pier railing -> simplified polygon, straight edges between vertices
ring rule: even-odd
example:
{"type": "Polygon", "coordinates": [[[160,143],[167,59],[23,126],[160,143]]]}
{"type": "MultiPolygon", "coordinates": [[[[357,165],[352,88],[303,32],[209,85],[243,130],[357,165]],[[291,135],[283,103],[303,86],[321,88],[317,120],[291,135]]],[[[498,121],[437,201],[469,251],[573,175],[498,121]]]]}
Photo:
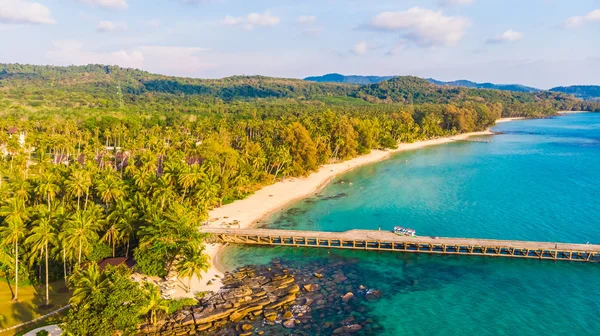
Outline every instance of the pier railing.
{"type": "Polygon", "coordinates": [[[504,240],[461,238],[431,237],[419,236],[415,237],[401,236],[385,231],[355,230],[341,232],[299,231],[293,230],[202,228],[203,232],[211,234],[211,240],[216,243],[226,243],[260,245],[306,247],[388,251],[415,253],[446,254],[538,259],[549,260],[562,260],[592,262],[600,262],[600,245],[504,240]]]}

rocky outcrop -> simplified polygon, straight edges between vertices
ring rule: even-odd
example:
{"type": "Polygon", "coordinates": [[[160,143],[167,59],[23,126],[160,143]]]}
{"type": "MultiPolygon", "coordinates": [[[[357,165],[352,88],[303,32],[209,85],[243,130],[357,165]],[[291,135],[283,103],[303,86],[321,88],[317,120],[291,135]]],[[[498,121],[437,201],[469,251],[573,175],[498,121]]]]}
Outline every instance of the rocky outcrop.
{"type": "Polygon", "coordinates": [[[325,267],[313,266],[307,269],[285,269],[278,260],[274,260],[270,265],[245,267],[226,274],[222,280],[224,287],[217,293],[207,294],[195,307],[185,307],[154,326],[144,325],[140,327],[138,335],[238,335],[278,335],[282,334],[307,335],[321,334],[328,335],[374,334],[382,333],[376,323],[365,315],[366,309],[362,302],[380,299],[382,295],[380,291],[368,288],[357,282],[358,276],[356,272],[340,270],[348,265],[343,263],[330,263],[325,267]]]}
{"type": "Polygon", "coordinates": [[[219,293],[210,294],[202,299],[196,307],[189,307],[172,315],[168,319],[161,321],[156,327],[151,325],[144,325],[140,327],[139,334],[154,335],[192,335],[198,332],[214,332],[226,326],[245,332],[252,330],[252,325],[245,323],[238,326],[235,324],[243,320],[251,321],[260,318],[275,321],[279,313],[283,314],[282,310],[295,301],[300,289],[293,276],[283,269],[273,270],[267,270],[262,274],[257,274],[255,268],[242,268],[233,273],[227,273],[222,280],[224,287],[219,293]]]}

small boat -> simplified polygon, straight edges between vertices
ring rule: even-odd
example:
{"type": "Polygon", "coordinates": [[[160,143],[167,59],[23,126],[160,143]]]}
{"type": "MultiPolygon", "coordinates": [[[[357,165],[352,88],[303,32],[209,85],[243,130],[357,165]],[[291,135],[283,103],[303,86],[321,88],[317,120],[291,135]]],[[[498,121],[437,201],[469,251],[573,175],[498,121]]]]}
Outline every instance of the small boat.
{"type": "Polygon", "coordinates": [[[406,228],[398,226],[395,226],[392,232],[399,235],[408,236],[415,236],[416,231],[414,229],[406,228]]]}

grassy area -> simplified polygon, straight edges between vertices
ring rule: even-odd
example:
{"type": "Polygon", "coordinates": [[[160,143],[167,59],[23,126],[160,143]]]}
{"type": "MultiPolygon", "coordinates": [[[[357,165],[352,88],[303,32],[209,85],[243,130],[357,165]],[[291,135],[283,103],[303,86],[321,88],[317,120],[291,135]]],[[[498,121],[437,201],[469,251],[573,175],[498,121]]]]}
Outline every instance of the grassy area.
{"type": "Polygon", "coordinates": [[[47,309],[38,308],[45,304],[45,285],[27,286],[19,286],[19,293],[18,302],[13,302],[12,297],[14,288],[14,284],[10,284],[3,278],[0,284],[0,329],[12,326],[24,322],[28,321],[57,309],[67,304],[70,296],[70,293],[64,291],[65,286],[62,280],[54,282],[50,284],[50,304],[53,306],[47,309]]]}
{"type": "Polygon", "coordinates": [[[367,105],[372,105],[372,104],[362,99],[358,98],[343,96],[324,96],[322,97],[318,97],[317,99],[326,103],[334,105],[358,105],[362,106],[367,105]]]}

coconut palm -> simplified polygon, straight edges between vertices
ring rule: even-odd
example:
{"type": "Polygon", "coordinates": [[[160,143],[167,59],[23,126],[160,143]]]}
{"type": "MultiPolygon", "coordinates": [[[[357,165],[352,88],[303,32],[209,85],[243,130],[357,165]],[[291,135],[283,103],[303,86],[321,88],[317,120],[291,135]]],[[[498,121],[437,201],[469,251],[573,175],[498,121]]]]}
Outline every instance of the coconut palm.
{"type": "Polygon", "coordinates": [[[87,201],[89,193],[89,190],[92,184],[91,174],[84,170],[74,170],[71,174],[65,183],[66,190],[73,196],[77,196],[77,210],[81,209],[80,208],[80,201],[81,197],[85,195],[86,197],[85,207],[87,207],[87,201]]]}
{"type": "Polygon", "coordinates": [[[184,191],[182,197],[182,202],[184,201],[188,190],[196,185],[200,181],[205,177],[204,167],[196,164],[189,167],[182,172],[179,176],[178,183],[183,187],[184,191]]]}
{"type": "Polygon", "coordinates": [[[130,241],[134,233],[135,226],[134,225],[138,217],[137,213],[131,204],[121,197],[117,201],[112,211],[107,218],[108,223],[111,223],[111,226],[115,226],[117,231],[119,232],[118,240],[127,243],[126,253],[125,256],[128,257],[130,241]]]}
{"type": "Polygon", "coordinates": [[[41,195],[45,198],[48,206],[48,212],[51,208],[51,202],[53,201],[60,190],[60,187],[55,182],[55,175],[48,173],[42,175],[39,182],[34,190],[36,194],[41,195]]]}
{"type": "Polygon", "coordinates": [[[77,248],[77,257],[78,265],[81,265],[82,254],[90,249],[94,242],[98,240],[98,232],[100,228],[100,223],[92,211],[88,210],[77,210],[69,220],[65,226],[65,230],[61,233],[61,237],[68,246],[77,248]]]}
{"type": "Polygon", "coordinates": [[[109,203],[118,199],[125,195],[125,187],[122,181],[116,177],[111,174],[104,174],[97,182],[96,189],[100,198],[105,204],[107,208],[109,203]]]}
{"type": "MultiPolygon", "coordinates": [[[[25,244],[29,245],[33,256],[42,254],[45,258],[45,273],[46,305],[49,305],[49,245],[54,245],[57,241],[57,236],[55,223],[55,219],[49,212],[43,211],[39,213],[38,218],[33,222],[33,226],[30,234],[25,241],[25,244]]],[[[33,263],[34,258],[32,258],[33,263]]]]}
{"type": "Polygon", "coordinates": [[[208,256],[203,253],[203,248],[196,247],[195,245],[189,245],[184,248],[179,261],[176,263],[175,268],[178,273],[178,277],[188,278],[187,292],[191,292],[191,279],[195,274],[200,280],[202,277],[202,272],[206,272],[210,266],[208,256]]]}
{"type": "Polygon", "coordinates": [[[145,315],[147,314],[150,322],[155,326],[157,322],[159,317],[162,313],[167,313],[169,308],[168,301],[162,298],[160,291],[157,286],[151,283],[145,282],[142,288],[146,296],[147,302],[146,306],[142,310],[141,314],[145,315]]]}
{"type": "Polygon", "coordinates": [[[168,179],[161,177],[156,179],[155,179],[152,185],[152,196],[160,200],[161,210],[163,210],[168,199],[173,199],[175,196],[175,192],[173,186],[168,179]]]}
{"type": "Polygon", "coordinates": [[[77,308],[85,304],[85,303],[91,294],[104,291],[109,287],[109,282],[99,269],[98,265],[96,263],[92,263],[83,270],[78,268],[69,280],[73,288],[73,294],[70,300],[70,303],[77,308]]]}
{"type": "Polygon", "coordinates": [[[25,223],[29,218],[28,210],[23,203],[16,198],[10,198],[0,209],[0,214],[3,218],[3,225],[0,229],[0,235],[3,245],[10,246],[11,244],[14,248],[14,261],[15,283],[15,290],[13,298],[13,302],[18,299],[18,289],[19,257],[19,241],[24,238],[27,230],[25,223]]]}

